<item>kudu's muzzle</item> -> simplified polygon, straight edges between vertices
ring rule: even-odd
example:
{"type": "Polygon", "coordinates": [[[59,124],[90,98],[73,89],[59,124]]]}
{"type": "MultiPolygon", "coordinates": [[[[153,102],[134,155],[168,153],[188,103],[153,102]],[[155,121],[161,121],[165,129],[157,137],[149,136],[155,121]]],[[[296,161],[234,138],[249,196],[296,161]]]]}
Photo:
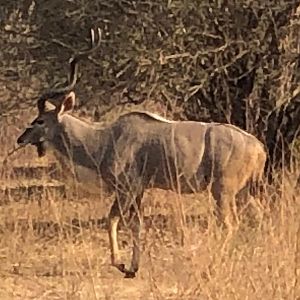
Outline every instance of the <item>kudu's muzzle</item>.
{"type": "Polygon", "coordinates": [[[30,127],[26,129],[23,134],[20,135],[17,140],[17,144],[20,146],[25,146],[29,144],[36,146],[38,155],[40,157],[44,156],[46,153],[46,144],[44,140],[40,134],[38,134],[34,135],[32,131],[33,131],[31,127],[30,127]]]}
{"type": "Polygon", "coordinates": [[[30,142],[26,141],[25,132],[23,134],[19,136],[17,140],[17,144],[20,146],[24,146],[28,144],[30,142]]]}
{"type": "Polygon", "coordinates": [[[28,144],[34,144],[38,142],[39,142],[41,135],[34,132],[34,128],[30,126],[31,127],[27,127],[23,133],[19,136],[17,140],[17,144],[21,146],[24,146],[28,144]]]}

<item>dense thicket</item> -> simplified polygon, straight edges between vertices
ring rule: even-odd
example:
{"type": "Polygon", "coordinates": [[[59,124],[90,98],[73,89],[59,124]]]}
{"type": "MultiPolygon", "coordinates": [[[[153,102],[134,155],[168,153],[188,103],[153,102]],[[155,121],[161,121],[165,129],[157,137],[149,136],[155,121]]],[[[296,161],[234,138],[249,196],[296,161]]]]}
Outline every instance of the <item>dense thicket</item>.
{"type": "Polygon", "coordinates": [[[155,0],[141,1],[119,0],[89,1],[85,0],[11,1],[1,0],[0,25],[1,41],[0,66],[1,98],[0,107],[2,115],[32,105],[40,91],[66,79],[68,67],[67,60],[74,51],[86,47],[89,28],[99,26],[103,31],[103,41],[101,51],[87,62],[81,64],[81,79],[77,89],[81,105],[100,112],[108,106],[129,102],[157,101],[165,105],[175,118],[186,118],[195,120],[231,122],[255,134],[266,143],[272,161],[281,166],[283,149],[286,160],[291,160],[291,146],[299,134],[300,122],[299,73],[299,1],[203,0],[155,0]]]}

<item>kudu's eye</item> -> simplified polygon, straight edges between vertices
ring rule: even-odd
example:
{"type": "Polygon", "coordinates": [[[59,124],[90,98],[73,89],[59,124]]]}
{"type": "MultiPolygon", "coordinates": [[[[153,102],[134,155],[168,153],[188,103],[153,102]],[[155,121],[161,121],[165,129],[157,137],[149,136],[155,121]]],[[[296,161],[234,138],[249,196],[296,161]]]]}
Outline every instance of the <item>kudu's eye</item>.
{"type": "Polygon", "coordinates": [[[40,120],[42,119],[38,120],[35,122],[39,125],[43,125],[44,124],[44,120],[40,120]]]}

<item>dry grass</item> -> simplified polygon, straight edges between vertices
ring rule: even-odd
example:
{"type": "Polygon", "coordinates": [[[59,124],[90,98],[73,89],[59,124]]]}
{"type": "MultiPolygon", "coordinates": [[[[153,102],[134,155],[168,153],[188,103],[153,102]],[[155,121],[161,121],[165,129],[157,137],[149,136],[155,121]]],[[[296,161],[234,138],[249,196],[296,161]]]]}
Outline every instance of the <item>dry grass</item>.
{"type": "MultiPolygon", "coordinates": [[[[247,214],[236,233],[224,244],[225,234],[216,228],[208,208],[206,195],[194,195],[190,197],[182,197],[187,214],[196,213],[207,219],[207,226],[188,223],[184,229],[185,244],[180,246],[176,220],[167,225],[160,224],[159,220],[151,226],[145,225],[143,232],[143,252],[141,269],[137,278],[132,280],[123,278],[119,272],[111,267],[107,235],[104,229],[91,223],[81,226],[72,224],[73,219],[84,221],[103,217],[107,214],[110,200],[92,197],[80,199],[73,195],[62,201],[49,199],[39,203],[10,203],[0,208],[1,221],[0,240],[0,272],[2,279],[0,283],[0,299],[267,299],[296,299],[300,297],[299,283],[297,276],[300,266],[299,257],[299,226],[300,198],[294,189],[287,189],[271,211],[266,209],[262,218],[252,212],[247,214]]],[[[152,191],[146,194],[146,211],[152,214],[162,212],[174,212],[175,194],[158,191],[152,191]]],[[[123,230],[120,236],[124,257],[128,260],[131,248],[127,231],[123,230]]]]}

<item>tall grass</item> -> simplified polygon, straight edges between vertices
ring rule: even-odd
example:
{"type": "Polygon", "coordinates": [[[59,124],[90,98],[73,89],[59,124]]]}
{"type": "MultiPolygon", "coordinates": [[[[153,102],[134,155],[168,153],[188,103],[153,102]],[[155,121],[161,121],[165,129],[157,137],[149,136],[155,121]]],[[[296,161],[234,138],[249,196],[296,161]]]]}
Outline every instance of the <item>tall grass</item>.
{"type": "MultiPolygon", "coordinates": [[[[283,193],[281,198],[277,197],[270,208],[266,207],[259,215],[256,210],[248,210],[244,215],[238,228],[224,245],[227,234],[214,225],[214,218],[210,211],[206,195],[178,196],[183,205],[184,213],[188,215],[197,212],[206,222],[198,224],[187,222],[183,225],[170,217],[171,221],[161,225],[159,218],[150,225],[146,222],[143,232],[143,251],[141,269],[137,278],[133,280],[123,279],[121,274],[110,266],[110,259],[107,235],[104,229],[92,222],[80,223],[85,221],[99,218],[106,215],[109,209],[110,200],[91,196],[85,199],[77,199],[73,196],[63,201],[48,199],[39,204],[34,202],[25,204],[12,202],[0,208],[0,271],[1,276],[0,291],[1,299],[168,299],[299,299],[300,293],[299,271],[300,267],[300,218],[300,198],[293,182],[294,178],[291,174],[282,184],[283,193]],[[178,243],[180,231],[175,230],[177,225],[179,229],[184,225],[184,244],[178,243]],[[74,225],[73,219],[79,220],[78,224],[74,225]],[[41,227],[47,221],[48,226],[41,227]]],[[[171,205],[176,194],[156,190],[148,192],[145,198],[145,210],[154,214],[160,213],[172,215],[177,206],[171,205]]],[[[124,258],[129,256],[131,249],[130,237],[124,228],[120,235],[120,242],[124,258]]]]}

